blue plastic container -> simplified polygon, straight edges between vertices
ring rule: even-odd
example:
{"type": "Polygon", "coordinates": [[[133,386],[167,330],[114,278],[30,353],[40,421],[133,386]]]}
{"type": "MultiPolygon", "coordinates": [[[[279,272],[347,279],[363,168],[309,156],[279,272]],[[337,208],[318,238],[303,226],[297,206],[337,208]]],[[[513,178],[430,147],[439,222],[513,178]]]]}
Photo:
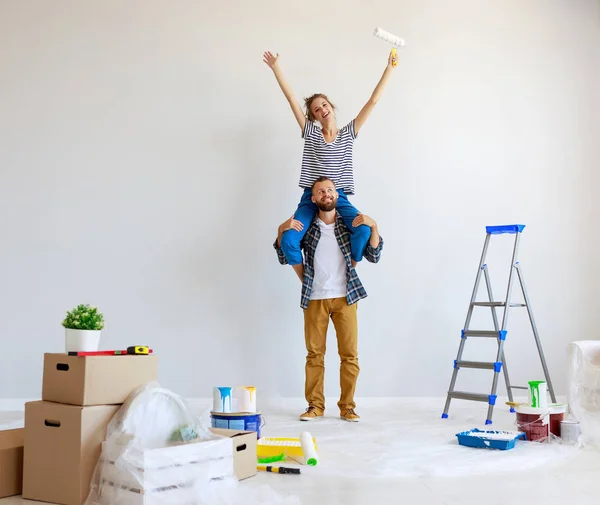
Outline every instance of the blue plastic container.
{"type": "Polygon", "coordinates": [[[483,448],[503,450],[508,450],[514,448],[517,439],[521,439],[526,440],[526,435],[522,432],[494,431],[488,431],[476,429],[470,430],[456,434],[460,445],[478,448],[483,448]],[[499,434],[502,438],[498,438],[499,434]]]}
{"type": "Polygon", "coordinates": [[[257,432],[257,438],[261,438],[262,417],[260,412],[252,413],[221,413],[211,412],[211,426],[214,428],[229,429],[243,431],[253,431],[257,432]]]}

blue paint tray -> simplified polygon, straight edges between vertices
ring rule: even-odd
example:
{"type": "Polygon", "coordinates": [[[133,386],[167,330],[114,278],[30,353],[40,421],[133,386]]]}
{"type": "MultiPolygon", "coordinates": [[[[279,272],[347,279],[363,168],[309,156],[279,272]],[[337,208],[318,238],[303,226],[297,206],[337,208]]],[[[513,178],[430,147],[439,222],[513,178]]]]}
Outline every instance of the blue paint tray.
{"type": "Polygon", "coordinates": [[[517,439],[521,439],[526,440],[526,435],[522,432],[498,431],[473,429],[456,434],[459,444],[465,446],[477,448],[483,448],[503,450],[508,450],[514,448],[517,439]]]}

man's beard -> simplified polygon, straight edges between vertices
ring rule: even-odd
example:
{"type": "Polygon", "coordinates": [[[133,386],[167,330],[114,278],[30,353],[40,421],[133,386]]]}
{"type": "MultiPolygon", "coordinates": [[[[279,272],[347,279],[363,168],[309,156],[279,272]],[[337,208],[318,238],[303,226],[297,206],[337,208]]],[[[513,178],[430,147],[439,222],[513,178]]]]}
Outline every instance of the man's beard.
{"type": "Polygon", "coordinates": [[[332,210],[336,208],[337,203],[337,199],[333,199],[333,200],[329,202],[325,202],[317,201],[316,204],[319,210],[322,211],[327,212],[332,210]]]}

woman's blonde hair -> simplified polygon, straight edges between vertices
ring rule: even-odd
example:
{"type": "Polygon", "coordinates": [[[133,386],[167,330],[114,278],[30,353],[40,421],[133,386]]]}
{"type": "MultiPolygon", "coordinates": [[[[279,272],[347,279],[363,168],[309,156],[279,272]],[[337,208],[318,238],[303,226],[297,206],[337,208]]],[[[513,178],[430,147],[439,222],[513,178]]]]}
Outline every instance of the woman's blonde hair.
{"type": "Polygon", "coordinates": [[[306,115],[307,119],[313,122],[316,120],[312,112],[311,107],[313,101],[318,98],[322,98],[326,100],[331,106],[334,112],[336,108],[332,102],[331,102],[327,96],[321,93],[316,93],[309,97],[304,99],[306,111],[306,115]]]}

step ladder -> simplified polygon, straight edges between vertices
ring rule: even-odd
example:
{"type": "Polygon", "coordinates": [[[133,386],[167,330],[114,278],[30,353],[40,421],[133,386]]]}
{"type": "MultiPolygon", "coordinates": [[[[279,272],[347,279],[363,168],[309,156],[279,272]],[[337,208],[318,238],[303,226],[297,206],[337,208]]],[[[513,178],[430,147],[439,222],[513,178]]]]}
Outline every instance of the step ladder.
{"type": "Polygon", "coordinates": [[[512,389],[530,389],[523,386],[511,386],[504,353],[504,343],[507,336],[507,325],[509,312],[511,308],[523,307],[527,309],[536,344],[548,389],[553,403],[557,402],[548,370],[524,281],[522,270],[517,258],[520,237],[525,225],[486,226],[486,236],[464,328],[461,333],[461,339],[453,371],[442,418],[447,418],[451,400],[458,399],[484,402],[488,404],[488,409],[486,425],[492,424],[492,416],[497,396],[496,391],[501,370],[504,375],[509,401],[513,402],[512,389]],[[501,234],[514,234],[515,238],[506,296],[504,301],[494,301],[488,268],[485,261],[491,236],[501,234]],[[454,390],[460,368],[483,369],[493,370],[493,378],[490,394],[479,394],[454,390]],[[462,359],[463,353],[467,340],[472,337],[497,339],[498,347],[495,362],[466,361],[462,359]],[[472,330],[470,326],[471,318],[475,307],[490,307],[495,330],[472,330]],[[515,273],[517,275],[525,303],[511,303],[511,297],[512,288],[515,281],[515,273]],[[475,301],[483,273],[489,301],[475,301]],[[496,308],[504,308],[501,325],[499,325],[496,308]]]}

